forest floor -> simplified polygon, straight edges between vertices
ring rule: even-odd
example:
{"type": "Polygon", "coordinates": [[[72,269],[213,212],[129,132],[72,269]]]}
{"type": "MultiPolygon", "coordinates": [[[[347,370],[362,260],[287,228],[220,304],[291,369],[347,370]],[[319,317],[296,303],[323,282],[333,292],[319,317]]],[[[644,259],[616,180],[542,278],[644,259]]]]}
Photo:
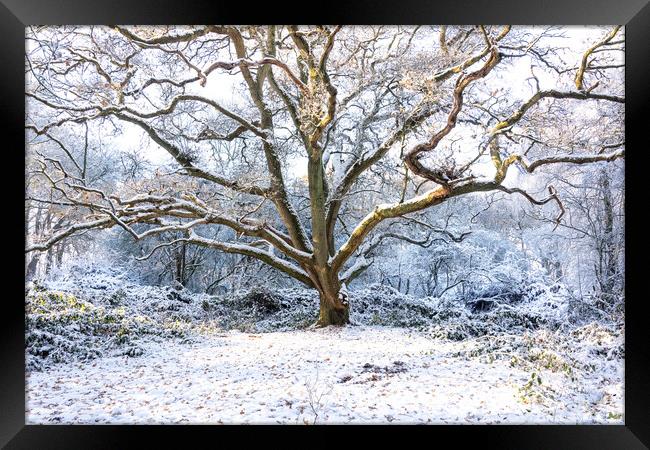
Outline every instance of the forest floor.
{"type": "Polygon", "coordinates": [[[578,348],[570,342],[600,343],[604,338],[596,328],[583,327],[582,334],[570,337],[544,330],[494,337],[487,336],[456,341],[411,329],[363,325],[339,328],[261,333],[212,330],[201,333],[189,342],[151,338],[141,344],[145,353],[139,357],[107,356],[88,361],[60,363],[44,371],[27,372],[26,423],[77,423],[148,424],[163,423],[222,424],[234,423],[285,424],[344,423],[448,423],[557,424],[623,423],[623,359],[604,357],[590,366],[588,358],[564,358],[559,348],[578,348]]]}

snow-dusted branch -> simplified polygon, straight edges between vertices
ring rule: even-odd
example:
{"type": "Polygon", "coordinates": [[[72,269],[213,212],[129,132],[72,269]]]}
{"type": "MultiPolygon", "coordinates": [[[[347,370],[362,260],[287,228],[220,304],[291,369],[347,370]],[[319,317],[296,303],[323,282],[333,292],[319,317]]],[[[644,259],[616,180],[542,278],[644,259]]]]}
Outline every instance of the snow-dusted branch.
{"type": "MultiPolygon", "coordinates": [[[[260,221],[246,218],[235,219],[210,208],[194,196],[188,194],[182,199],[166,196],[140,195],[124,200],[114,199],[120,207],[116,209],[111,201],[108,206],[94,203],[72,201],[73,204],[92,208],[96,214],[109,216],[79,225],[73,225],[53,236],[45,242],[28,246],[26,252],[37,250],[42,251],[46,250],[59,241],[74,234],[79,231],[94,228],[105,228],[117,225],[121,226],[137,240],[170,231],[187,232],[199,225],[206,225],[213,224],[226,226],[246,236],[262,238],[287,256],[303,264],[309,262],[311,255],[293,247],[282,234],[260,221]],[[135,223],[151,223],[154,218],[159,226],[138,233],[132,228],[135,223]],[[194,219],[188,222],[180,223],[164,223],[161,219],[167,216],[194,219]]],[[[80,189],[86,191],[99,192],[104,199],[108,198],[105,194],[98,190],[72,185],[71,188],[80,189]]]]}
{"type": "Polygon", "coordinates": [[[189,243],[216,249],[229,253],[236,253],[256,258],[281,271],[309,286],[314,286],[309,276],[304,270],[285,260],[281,259],[269,252],[247,245],[223,242],[204,238],[191,231],[187,241],[189,243]]]}
{"type": "Polygon", "coordinates": [[[95,111],[95,115],[83,117],[75,116],[52,123],[40,130],[35,127],[31,127],[38,134],[43,134],[49,129],[53,127],[59,126],[67,122],[74,122],[87,121],[99,117],[105,117],[110,115],[121,116],[127,115],[142,119],[148,119],[162,116],[170,114],[174,111],[179,103],[189,101],[206,104],[225,116],[237,122],[242,126],[256,135],[262,138],[266,138],[267,134],[261,129],[241,116],[230,110],[224,107],[214,100],[202,96],[191,94],[181,94],[174,97],[167,106],[161,108],[156,110],[147,112],[139,111],[127,106],[112,106],[92,105],[85,107],[73,107],[61,104],[56,104],[38,95],[31,93],[26,93],[26,95],[56,110],[60,110],[72,112],[84,112],[95,111]]]}
{"type": "Polygon", "coordinates": [[[286,64],[273,57],[265,57],[257,61],[253,61],[249,59],[244,59],[244,58],[232,61],[219,61],[212,63],[204,72],[209,73],[218,68],[227,70],[231,70],[236,67],[257,67],[265,65],[272,65],[281,68],[283,71],[296,86],[302,91],[306,91],[307,87],[293,72],[286,64]]]}
{"type": "Polygon", "coordinates": [[[159,37],[147,39],[140,36],[123,27],[115,25],[108,25],[130,40],[140,43],[150,45],[155,45],[176,43],[192,41],[202,36],[204,36],[210,33],[222,33],[226,31],[225,27],[212,25],[184,34],[175,35],[165,34],[159,37]]]}
{"type": "Polygon", "coordinates": [[[443,168],[442,169],[426,167],[421,161],[422,157],[436,149],[441,140],[450,133],[452,129],[456,126],[458,115],[463,107],[463,95],[466,88],[475,81],[487,76],[499,62],[500,58],[498,48],[495,43],[491,43],[490,47],[489,57],[481,68],[469,74],[460,76],[456,82],[453,93],[453,106],[447,117],[447,121],[444,127],[432,135],[428,141],[418,144],[407,151],[404,157],[404,162],[413,173],[442,185],[446,185],[458,178],[463,173],[457,173],[455,167],[443,168]]]}
{"type": "Polygon", "coordinates": [[[522,118],[528,110],[542,99],[547,98],[565,99],[586,100],[592,99],[597,100],[605,100],[617,103],[625,103],[625,98],[613,95],[599,94],[588,92],[565,92],[554,90],[543,90],[535,93],[530,99],[525,102],[513,113],[507,118],[500,122],[492,129],[491,134],[494,135],[508,129],[522,118]]]}
{"type": "Polygon", "coordinates": [[[442,234],[446,236],[454,242],[459,243],[472,233],[471,231],[464,232],[459,235],[455,235],[451,232],[445,229],[441,229],[433,226],[430,224],[416,218],[415,217],[403,216],[404,219],[411,221],[428,229],[433,233],[442,234]]]}
{"type": "Polygon", "coordinates": [[[331,260],[331,264],[334,270],[339,270],[343,265],[362,243],[368,234],[383,220],[413,212],[441,203],[449,197],[451,190],[447,187],[443,186],[429,191],[421,195],[404,202],[389,204],[377,205],[372,212],[365,216],[354,229],[345,243],[341,246],[336,254],[331,260]]]}
{"type": "Polygon", "coordinates": [[[44,242],[30,244],[25,247],[25,254],[34,251],[43,251],[47,250],[60,241],[75,234],[77,232],[85,230],[110,227],[114,224],[112,219],[109,217],[91,221],[74,224],[56,233],[44,242]]]}
{"type": "Polygon", "coordinates": [[[589,58],[595,50],[607,44],[615,37],[619,30],[620,30],[621,26],[616,26],[600,41],[599,41],[592,46],[583,54],[580,65],[577,71],[575,78],[575,85],[578,90],[582,90],[583,86],[584,74],[588,68],[589,62],[589,58]]]}
{"type": "Polygon", "coordinates": [[[562,218],[566,211],[563,204],[558,196],[557,192],[553,186],[548,186],[549,196],[543,199],[539,200],[532,197],[529,193],[522,189],[518,188],[509,188],[499,185],[498,189],[509,194],[517,193],[523,196],[531,203],[537,205],[543,205],[551,201],[555,201],[560,211],[558,215],[554,221],[555,224],[554,231],[560,223],[562,218]]]}
{"type": "Polygon", "coordinates": [[[528,173],[533,173],[535,169],[544,165],[559,164],[563,163],[580,165],[598,162],[610,162],[625,157],[625,150],[605,154],[599,153],[598,154],[576,155],[569,154],[565,155],[556,155],[538,159],[531,162],[526,162],[523,156],[517,154],[509,155],[503,162],[498,154],[498,150],[493,150],[492,155],[493,161],[497,167],[497,172],[495,178],[496,183],[501,183],[505,178],[508,168],[517,161],[528,173]]]}
{"type": "Polygon", "coordinates": [[[162,138],[158,132],[150,125],[144,121],[125,114],[117,113],[116,116],[123,120],[137,125],[145,131],[151,138],[155,142],[164,149],[186,170],[189,175],[207,180],[236,191],[261,196],[265,196],[269,194],[269,189],[246,183],[241,183],[235,180],[230,180],[197,167],[190,158],[176,146],[170,142],[162,138]]]}
{"type": "Polygon", "coordinates": [[[344,283],[348,284],[360,275],[372,265],[373,261],[371,254],[373,250],[380,246],[385,239],[393,239],[403,241],[424,248],[430,247],[435,240],[431,239],[433,232],[431,232],[425,237],[421,239],[417,239],[410,236],[399,233],[391,232],[384,232],[376,235],[365,244],[358,251],[358,255],[351,266],[341,274],[340,278],[344,283]]]}

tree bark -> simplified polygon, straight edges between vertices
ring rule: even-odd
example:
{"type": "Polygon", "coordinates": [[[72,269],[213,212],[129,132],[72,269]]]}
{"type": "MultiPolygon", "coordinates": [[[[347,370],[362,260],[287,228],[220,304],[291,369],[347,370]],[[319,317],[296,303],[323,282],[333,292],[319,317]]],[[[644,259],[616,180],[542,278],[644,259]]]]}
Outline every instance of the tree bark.
{"type": "Polygon", "coordinates": [[[320,306],[319,317],[314,327],[319,328],[333,325],[340,326],[349,324],[349,305],[347,292],[341,289],[340,283],[337,276],[335,281],[324,286],[322,285],[318,287],[320,299],[320,306]]]}
{"type": "Polygon", "coordinates": [[[618,263],[616,253],[616,244],[614,241],[614,215],[615,215],[609,177],[604,168],[601,172],[600,185],[602,190],[603,216],[602,243],[598,246],[600,255],[601,266],[599,272],[600,284],[601,292],[610,303],[616,296],[616,284],[618,276],[618,263]]]}
{"type": "Polygon", "coordinates": [[[39,259],[40,257],[40,253],[35,253],[32,257],[27,266],[26,271],[25,279],[26,281],[30,281],[35,277],[39,259]]]}
{"type": "Polygon", "coordinates": [[[341,326],[349,324],[349,305],[342,305],[338,307],[334,305],[329,301],[321,297],[319,317],[315,325],[316,328],[326,327],[332,325],[341,326]]]}
{"type": "Polygon", "coordinates": [[[181,241],[180,245],[175,254],[175,271],[174,278],[176,282],[185,287],[186,281],[186,243],[181,241]]]}

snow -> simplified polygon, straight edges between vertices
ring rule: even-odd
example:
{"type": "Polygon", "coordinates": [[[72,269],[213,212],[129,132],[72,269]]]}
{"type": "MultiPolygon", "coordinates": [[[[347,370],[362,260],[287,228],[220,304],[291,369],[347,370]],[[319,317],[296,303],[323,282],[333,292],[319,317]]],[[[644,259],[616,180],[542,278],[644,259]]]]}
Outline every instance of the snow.
{"type": "Polygon", "coordinates": [[[214,296],[193,293],[180,287],[144,286],[116,268],[71,269],[63,276],[44,285],[30,285],[26,297],[27,324],[26,423],[35,424],[279,423],[284,424],[342,423],[457,423],[560,424],[623,423],[624,327],[618,323],[592,319],[572,303],[562,286],[522,280],[476,288],[465,298],[416,298],[379,284],[349,291],[353,326],[311,329],[319,307],[316,293],[303,289],[264,290],[214,296]]]}
{"type": "Polygon", "coordinates": [[[576,335],[550,334],[545,331],[501,337],[501,343],[494,346],[494,338],[487,336],[459,341],[438,338],[425,330],[372,326],[357,326],[254,334],[237,331],[204,331],[200,338],[188,343],[175,340],[144,343],[144,355],[134,358],[120,356],[104,357],[92,361],[61,364],[42,372],[28,373],[26,423],[119,424],[199,423],[204,424],[252,423],[262,424],[365,423],[486,423],[521,424],[544,423],[578,424],[597,423],[623,423],[623,365],[621,359],[589,354],[593,341],[611,335],[593,324],[576,335]],[[568,345],[569,353],[584,363],[569,362],[570,371],[538,363],[545,358],[528,358],[527,365],[511,363],[510,357],[519,353],[512,348],[531,348],[530,357],[535,351],[560,352],[558,341],[568,341],[572,336],[575,340],[568,345]],[[498,356],[498,348],[510,349],[505,359],[498,356]],[[585,365],[587,361],[595,367],[591,370],[585,365]]]}

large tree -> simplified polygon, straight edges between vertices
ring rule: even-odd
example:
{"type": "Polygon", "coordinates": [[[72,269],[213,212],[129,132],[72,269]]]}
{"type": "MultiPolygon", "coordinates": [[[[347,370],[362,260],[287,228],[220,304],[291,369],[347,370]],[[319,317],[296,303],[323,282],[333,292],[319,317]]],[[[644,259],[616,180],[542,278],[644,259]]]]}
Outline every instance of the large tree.
{"type": "Polygon", "coordinates": [[[176,236],[151,250],[180,242],[252,257],[317,290],[320,295],[320,326],[349,323],[348,283],[370,265],[369,254],[389,238],[422,245],[426,241],[385,225],[397,221],[416,221],[431,233],[445,233],[457,241],[463,238],[420,221],[415,215],[455,197],[476,192],[497,191],[520,195],[536,205],[555,204],[558,224],[564,211],[559,193],[550,185],[546,196],[528,192],[524,187],[504,184],[512,165],[527,175],[552,165],[576,165],[615,160],[624,157],[622,118],[624,103],[620,58],[624,44],[621,28],[591,30],[592,41],[577,54],[562,50],[567,41],[561,29],[484,26],[464,27],[312,27],[284,26],[250,27],[209,25],[200,27],[45,27],[29,29],[26,59],[28,115],[26,128],[30,151],[29,175],[42,183],[26,195],[30,205],[51,205],[69,212],[63,226],[28,243],[26,253],[47,251],[65,239],[99,228],[122,227],[137,241],[153,236],[176,236]],[[163,158],[154,174],[109,182],[90,178],[87,157],[89,127],[96,142],[122,134],[137,139],[137,130],[168,155],[173,168],[163,158]],[[364,193],[380,188],[387,202],[373,205],[360,215],[356,212],[368,204],[364,193]],[[601,120],[585,120],[584,109],[574,104],[589,104],[601,120]],[[556,131],[574,128],[582,132],[558,138],[556,131]],[[215,235],[214,229],[232,231],[215,235]]]}

